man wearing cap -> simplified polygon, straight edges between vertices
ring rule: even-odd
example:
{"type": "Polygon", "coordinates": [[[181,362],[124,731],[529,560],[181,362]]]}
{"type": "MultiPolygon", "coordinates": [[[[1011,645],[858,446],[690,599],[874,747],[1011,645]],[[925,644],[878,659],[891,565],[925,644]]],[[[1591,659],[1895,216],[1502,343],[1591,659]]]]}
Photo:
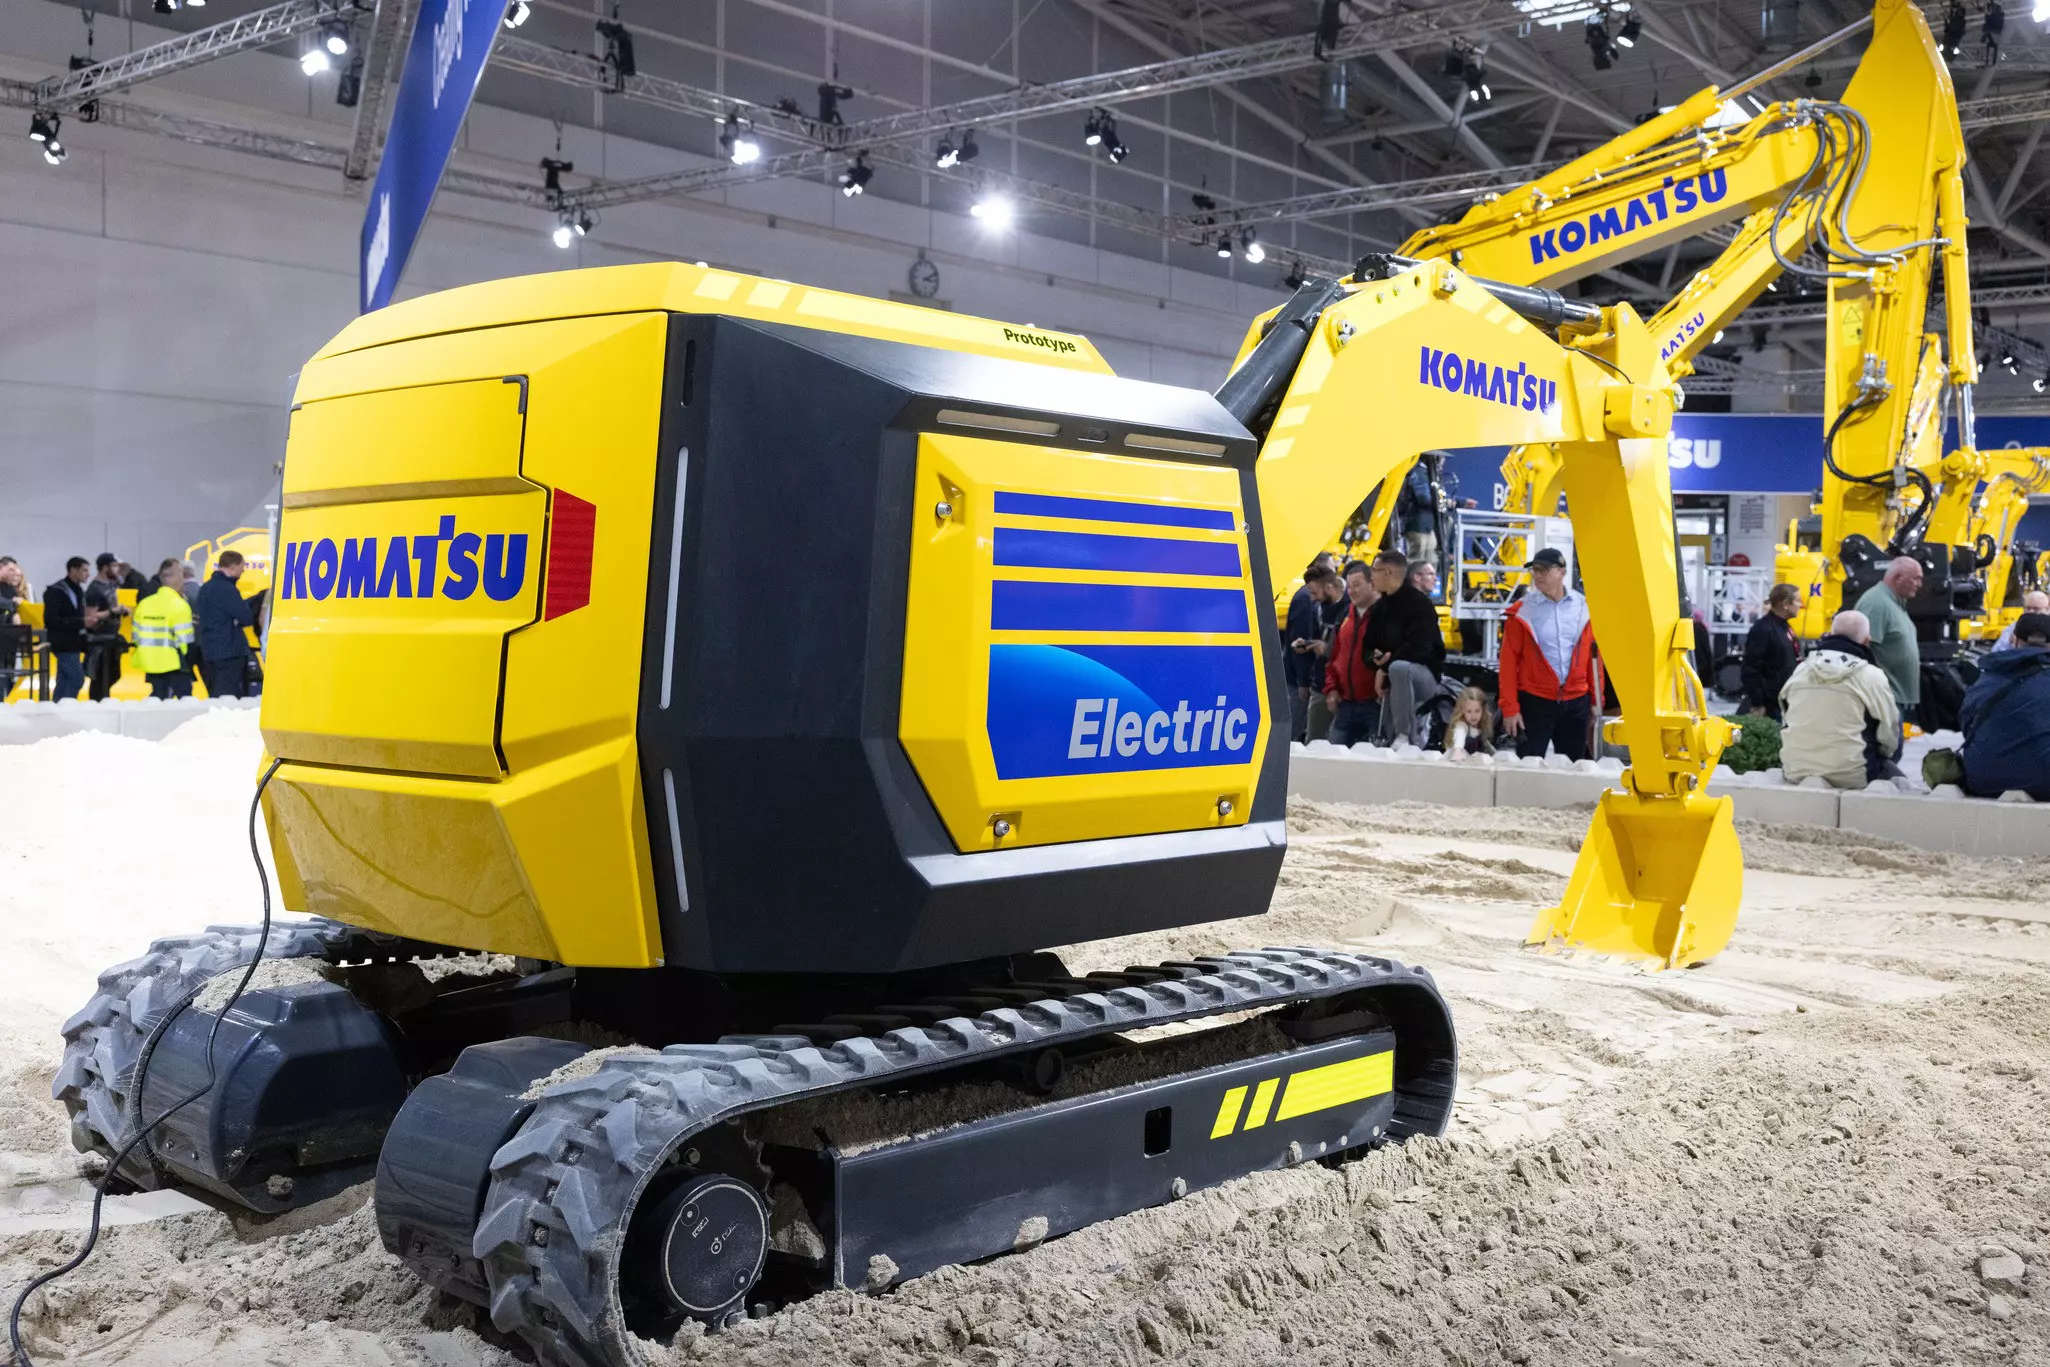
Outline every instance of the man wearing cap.
{"type": "Polygon", "coordinates": [[[1544,756],[1548,746],[1570,761],[1588,758],[1591,729],[1602,688],[1586,599],[1567,584],[1567,560],[1560,550],[1550,547],[1539,550],[1528,563],[1533,590],[1511,605],[1505,618],[1498,668],[1504,734],[1515,738],[1518,756],[1544,756]]]}
{"type": "Polygon", "coordinates": [[[2050,801],[2050,614],[2026,612],[2014,624],[2015,648],[1990,654],[1981,663],[1981,674],[1966,692],[1959,713],[1965,739],[1961,751],[1966,791],[1976,796],[1997,797],[2011,790],[2022,790],[2038,801],[2050,801]]]}

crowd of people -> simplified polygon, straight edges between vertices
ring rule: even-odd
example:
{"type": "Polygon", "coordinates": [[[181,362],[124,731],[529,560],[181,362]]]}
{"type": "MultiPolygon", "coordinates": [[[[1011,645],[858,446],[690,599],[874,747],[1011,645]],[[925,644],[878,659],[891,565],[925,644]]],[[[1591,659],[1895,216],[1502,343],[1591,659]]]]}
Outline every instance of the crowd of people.
{"type": "MultiPolygon", "coordinates": [[[[247,566],[242,554],[229,549],[219,555],[213,573],[203,584],[189,562],[167,557],[147,579],[132,565],[107,552],[90,562],[80,555],[68,558],[64,575],[41,591],[42,627],[53,674],[51,697],[106,699],[120,676],[123,659],[131,651],[155,698],[190,697],[197,675],[211,696],[248,696],[253,687],[248,631],[255,626],[255,607],[237,585],[247,566]],[[134,592],[133,607],[123,601],[122,591],[134,592]]],[[[32,584],[14,556],[0,556],[0,627],[19,623],[19,606],[33,599],[32,584]]],[[[18,672],[26,639],[16,638],[0,668],[18,672]]]]}
{"type": "MultiPolygon", "coordinates": [[[[1875,780],[1899,778],[1904,726],[1920,722],[1922,661],[1917,631],[1906,606],[1922,588],[1923,568],[1905,555],[1891,561],[1882,579],[1832,620],[1829,631],[1804,651],[1790,624],[1805,606],[1799,588],[1788,583],[1773,587],[1763,614],[1746,635],[1742,671],[1744,712],[1782,723],[1780,770],[1789,783],[1818,777],[1835,788],[1858,789],[1875,780]]],[[[1979,676],[1965,692],[1959,720],[1965,741],[1958,755],[1960,786],[1970,795],[1992,797],[2017,789],[2050,801],[2050,594],[2032,590],[2023,597],[2021,614],[1979,662],[1979,676]]]]}
{"type": "MultiPolygon", "coordinates": [[[[1447,681],[1445,643],[1436,601],[1437,569],[1433,561],[1388,548],[1372,558],[1339,565],[1328,551],[1311,564],[1288,609],[1284,630],[1293,740],[1352,745],[1439,747],[1457,761],[1496,752],[1495,704],[1485,691],[1447,681]]],[[[1570,585],[1565,555],[1547,547],[1529,561],[1530,590],[1512,604],[1505,620],[1499,667],[1501,734],[1520,756],[1560,755],[1575,760],[1590,757],[1601,707],[1602,677],[1585,598],[1570,585]]]]}

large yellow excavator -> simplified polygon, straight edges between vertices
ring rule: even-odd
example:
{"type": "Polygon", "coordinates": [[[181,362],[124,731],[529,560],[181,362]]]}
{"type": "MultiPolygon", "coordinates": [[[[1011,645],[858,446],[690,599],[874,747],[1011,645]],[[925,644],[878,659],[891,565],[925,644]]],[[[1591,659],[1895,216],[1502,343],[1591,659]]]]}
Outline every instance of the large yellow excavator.
{"type": "MultiPolygon", "coordinates": [[[[1937,512],[1946,497],[1965,509],[2004,506],[2004,494],[1981,491],[1982,481],[1999,477],[2009,493],[2050,462],[2047,452],[1978,452],[1970,402],[1975,378],[1962,182],[1965,154],[1949,72],[1919,10],[1902,0],[1879,0],[1871,16],[1726,91],[1712,87],[1555,171],[1480,204],[1456,223],[1417,233],[1397,260],[1442,256],[1494,279],[1556,286],[1686,237],[1735,222],[1735,236],[1716,262],[1693,277],[1649,322],[1670,371],[1683,380],[1699,352],[1786,271],[1825,280],[1828,288],[1826,423],[1817,519],[1804,544],[1791,541],[1779,557],[1778,577],[1808,588],[1801,634],[1820,635],[1836,609],[1876,581],[1893,555],[1910,554],[1925,564],[1924,590],[1909,607],[1935,655],[1958,637],[1983,633],[2003,602],[2013,537],[1937,512]],[[1872,38],[1841,101],[1796,100],[1769,104],[1748,120],[1733,116],[1738,98],[1868,27],[1872,38]],[[1939,256],[1949,353],[1922,326],[1939,256]],[[1957,448],[1945,455],[1941,437],[1946,398],[1957,412],[1957,448]]],[[[1542,445],[1513,448],[1502,464],[1510,511],[1546,512],[1558,504],[1560,462],[1542,445]]],[[[1369,544],[1380,543],[1404,468],[1394,476],[1362,520],[1369,544]]]]}
{"type": "Polygon", "coordinates": [[[120,1180],[274,1212],[372,1177],[383,1242],[429,1284],[478,1304],[548,1364],[633,1364],[690,1318],[714,1324],[830,1286],[876,1290],[1260,1170],[1341,1157],[1446,1126],[1458,1063],[1450,1016],[1427,972],[1368,955],[1282,947],[1072,976],[1053,947],[1261,913],[1282,863],[1287,762],[1280,646],[1262,620],[1271,585],[1325,541],[1333,497],[1358,499],[1421,445],[1552,442],[1574,507],[1592,514],[1580,556],[1634,761],[1582,847],[1559,930],[1671,965],[1713,956],[1730,937],[1742,878],[1728,801],[1701,791],[1730,727],[1705,713],[1676,599],[1667,461],[1673,386],[1637,315],[1483,280],[1435,260],[1379,281],[1305,283],[1216,395],[1113,377],[1087,339],[683,265],[636,265],[506,280],[403,302],[355,321],[301,371],[285,465],[259,786],[284,906],[317,919],[180,936],[113,970],[70,1022],[54,1092],[120,1180]],[[742,590],[794,518],[813,528],[806,593],[767,633],[742,590]],[[263,955],[313,970],[214,1007],[194,994],[263,955]],[[428,976],[418,962],[459,950],[510,956],[428,976]]]}

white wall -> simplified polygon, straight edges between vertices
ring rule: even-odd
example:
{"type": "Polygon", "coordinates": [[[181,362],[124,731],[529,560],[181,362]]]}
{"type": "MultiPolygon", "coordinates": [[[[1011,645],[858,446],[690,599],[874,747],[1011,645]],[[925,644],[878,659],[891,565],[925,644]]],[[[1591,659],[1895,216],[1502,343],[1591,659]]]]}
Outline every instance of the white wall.
{"type": "MultiPolygon", "coordinates": [[[[144,567],[235,524],[266,498],[282,451],[289,395],[298,365],[353,315],[361,205],[330,172],[67,121],[68,162],[49,168],[25,136],[27,112],[0,109],[0,553],[18,556],[38,585],[58,577],[64,556],[109,550],[144,567]]],[[[906,273],[921,249],[942,271],[940,298],[958,310],[1089,334],[1121,375],[1210,388],[1220,381],[1249,319],[1281,298],[1272,287],[1223,279],[1020,231],[991,237],[975,221],[869,196],[849,201],[825,185],[780,181],[736,188],[724,202],[648,203],[615,209],[571,252],[552,247],[545,214],[444,195],[410,262],[401,295],[527,272],[650,259],[706,260],[731,268],[876,296],[906,289],[906,273]]],[[[243,54],[138,92],[137,99],[218,120],[338,139],[347,125],[286,55],[243,54]]],[[[77,43],[77,11],[37,0],[0,0],[0,74],[29,80],[59,69],[77,43]]],[[[462,164],[504,175],[529,176],[556,136],[545,120],[479,106],[466,127],[462,164]]],[[[608,178],[648,173],[691,161],[670,149],[570,128],[564,153],[608,178]]],[[[112,20],[101,23],[101,55],[126,45],[112,20]]],[[[137,24],[133,41],[156,37],[137,24]]]]}

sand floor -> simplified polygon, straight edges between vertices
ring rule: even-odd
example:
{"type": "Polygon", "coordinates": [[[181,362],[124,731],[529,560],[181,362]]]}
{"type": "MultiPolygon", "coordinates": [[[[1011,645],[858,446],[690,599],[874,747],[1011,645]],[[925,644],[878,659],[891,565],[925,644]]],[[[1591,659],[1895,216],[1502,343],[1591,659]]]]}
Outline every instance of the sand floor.
{"type": "MultiPolygon", "coordinates": [[[[1730,950],[1705,968],[1667,975],[1518,948],[1534,908],[1559,894],[1586,818],[1580,812],[1295,804],[1283,883],[1270,916],[1073,948],[1068,962],[1082,970],[1268,943],[1359,945],[1433,967],[1457,1015],[1464,1074],[1452,1133],[1343,1166],[1263,1174],[974,1267],[946,1269],[878,1297],[839,1293],[661,1351],[662,1361],[714,1364],[1197,1363],[1730,1365],[2050,1362],[2050,861],[1966,860],[1832,830],[1741,828],[1748,866],[1744,913],[1730,950]]],[[[134,955],[150,935],[255,916],[244,823],[256,752],[246,724],[208,719],[160,744],[85,734],[0,751],[0,1087],[0,1281],[11,1288],[75,1248],[86,1186],[48,1091],[60,1020],[88,996],[97,969],[134,955]],[[168,822],[186,839],[170,867],[146,865],[123,850],[128,832],[168,822]]],[[[109,1202],[117,1220],[94,1261],[34,1302],[30,1344],[40,1363],[505,1365],[520,1360],[465,1307],[440,1304],[382,1251],[361,1192],[259,1230],[162,1194],[109,1202]]]]}

